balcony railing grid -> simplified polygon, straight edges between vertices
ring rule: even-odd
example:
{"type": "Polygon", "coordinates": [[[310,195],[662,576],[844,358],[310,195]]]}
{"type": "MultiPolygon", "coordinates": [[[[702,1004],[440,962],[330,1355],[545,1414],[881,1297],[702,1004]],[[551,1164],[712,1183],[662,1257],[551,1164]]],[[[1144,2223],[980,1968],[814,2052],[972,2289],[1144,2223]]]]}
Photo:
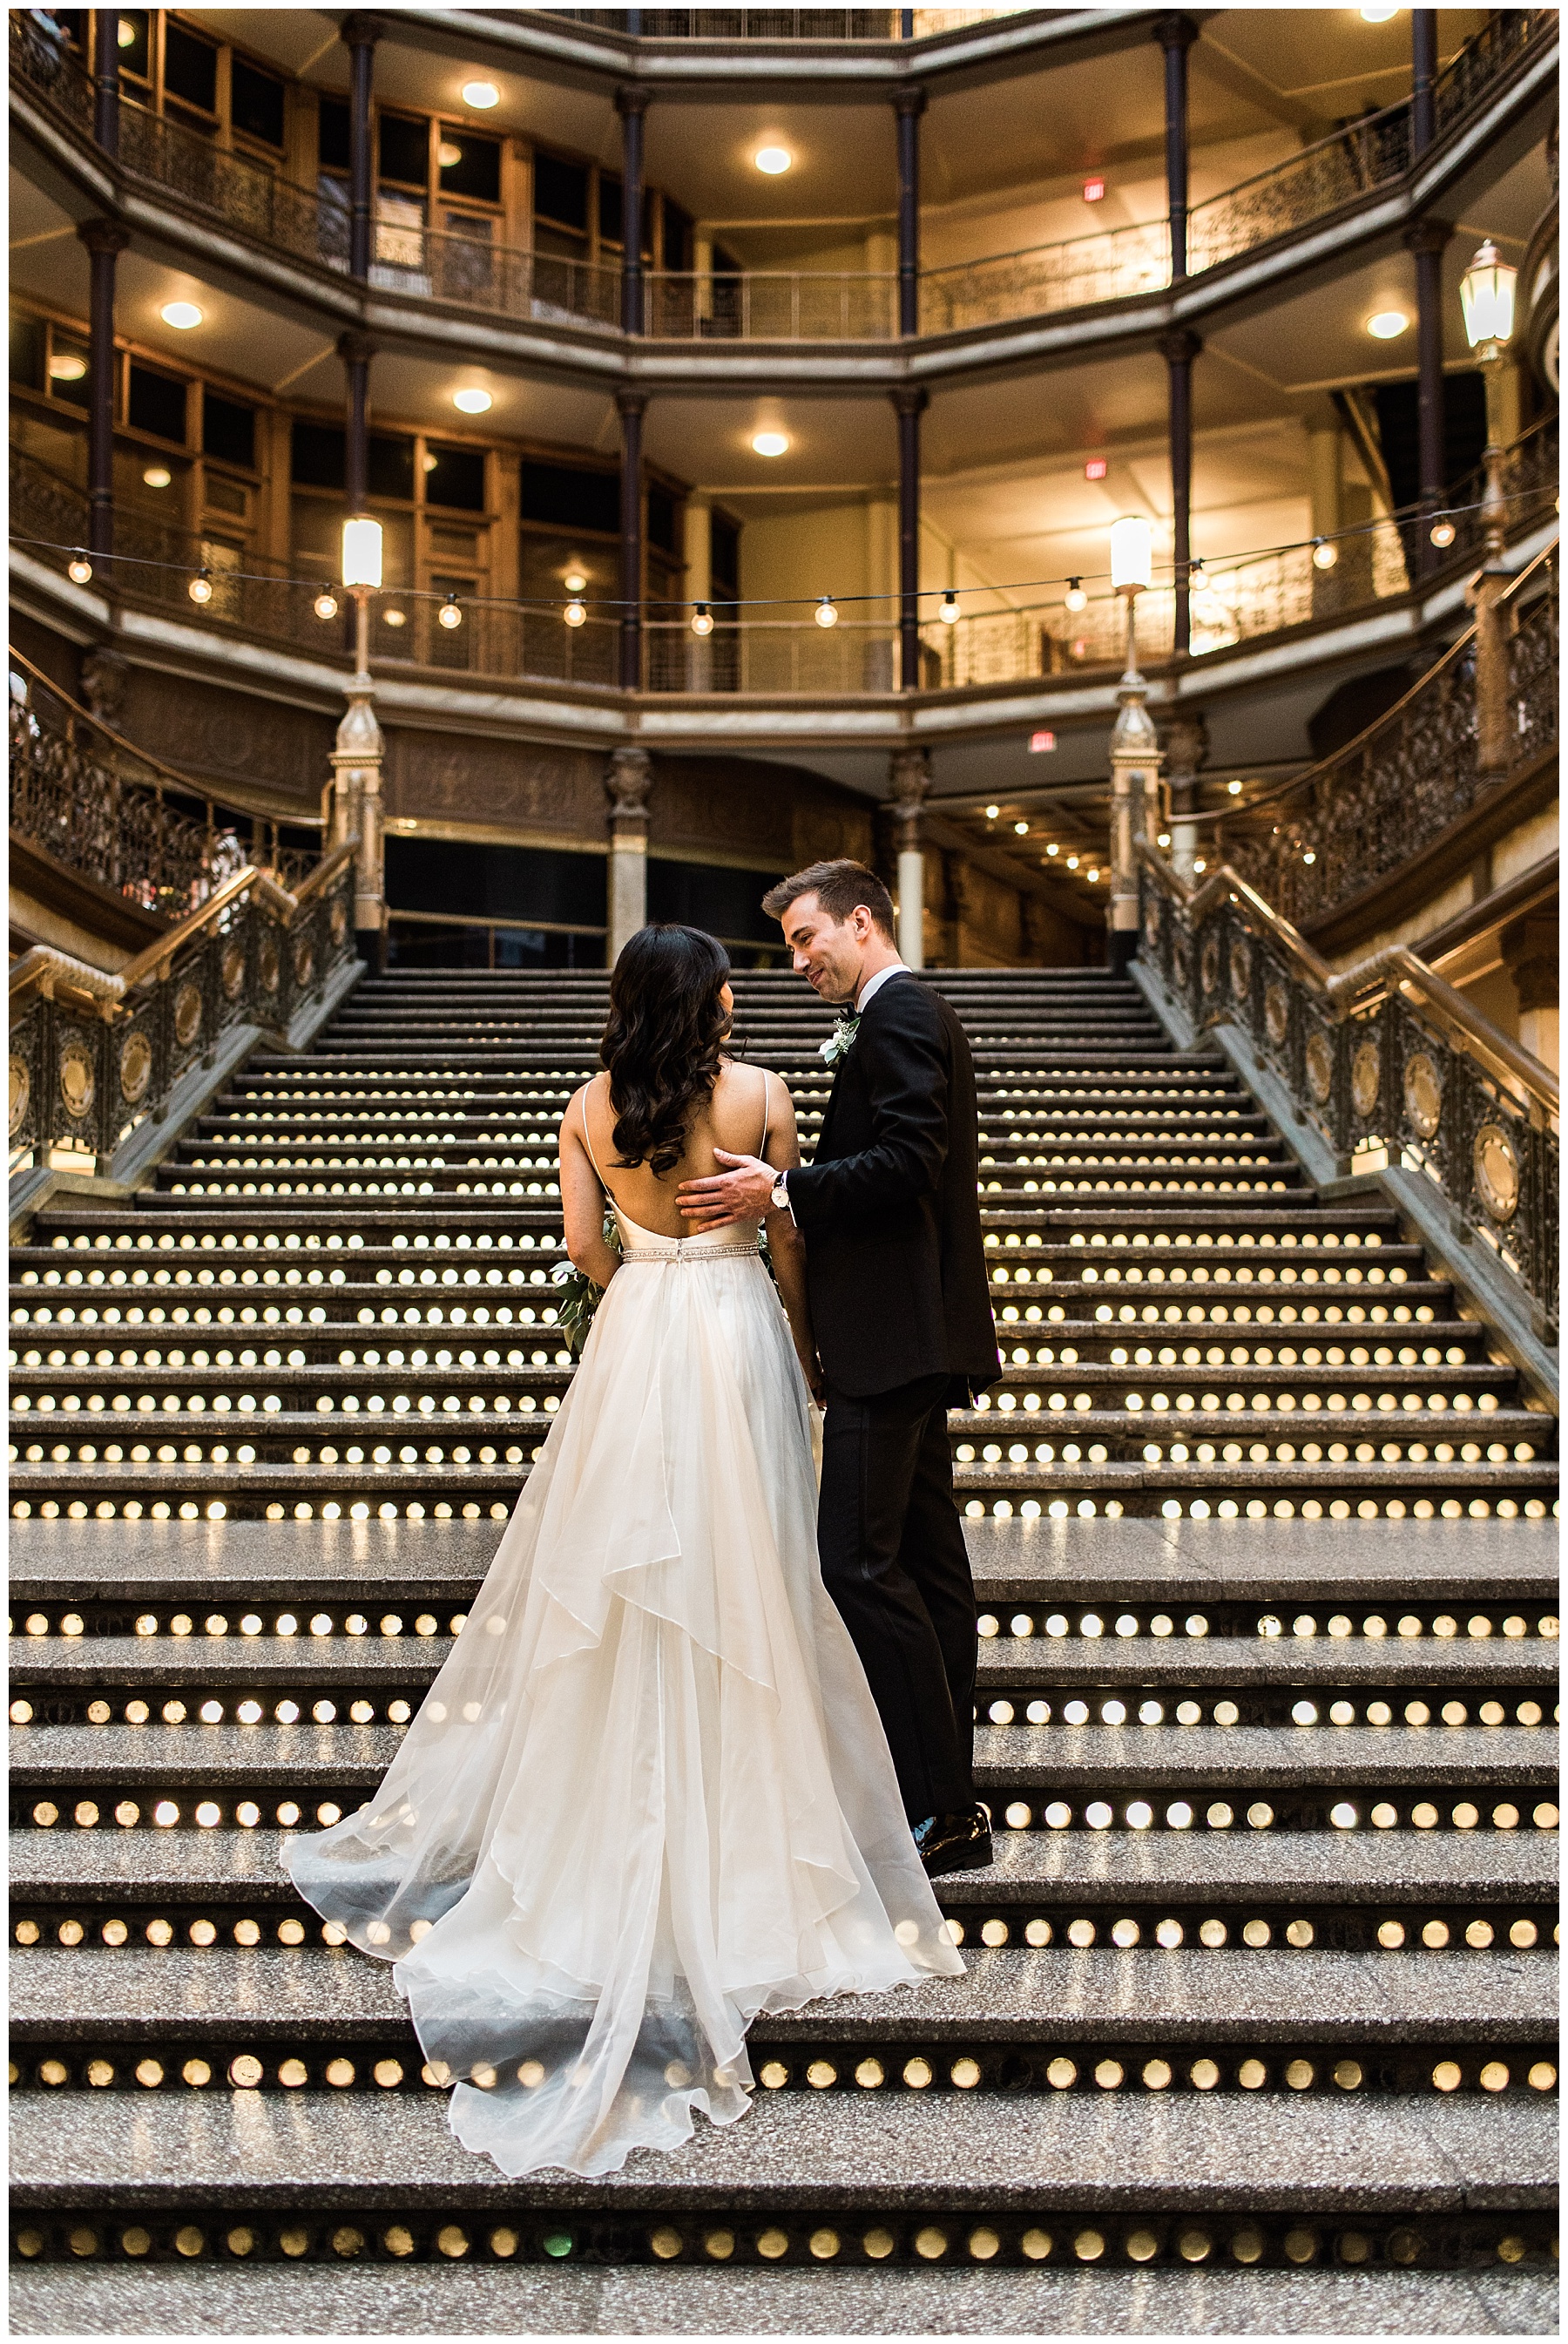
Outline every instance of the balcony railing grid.
{"type": "MultiPolygon", "coordinates": [[[[681,40],[781,42],[889,42],[909,37],[917,40],[1019,12],[1017,7],[973,7],[913,10],[908,36],[902,28],[903,11],[897,9],[661,9],[638,11],[636,36],[648,41],[681,40]]],[[[628,31],[628,10],[560,9],[550,15],[625,35],[628,31]]],[[[531,12],[501,11],[501,15],[528,22],[531,12]]]]}
{"type": "MultiPolygon", "coordinates": [[[[1163,291],[1171,282],[1168,229],[1162,219],[928,269],[920,280],[920,331],[950,332],[1163,291]]],[[[646,329],[661,339],[890,340],[897,335],[896,281],[884,272],[745,271],[737,273],[653,272],[647,280],[646,329]]],[[[121,161],[126,169],[271,249],[341,273],[348,267],[348,215],[341,197],[296,187],[261,164],[221,149],[180,124],[128,103],[122,106],[121,161]]],[[[1412,163],[1411,106],[1405,101],[1358,120],[1191,211],[1187,266],[1194,276],[1325,218],[1404,176],[1412,163]]],[[[620,270],[383,220],[377,224],[371,281],[379,288],[515,318],[619,327],[620,270]]],[[[722,40],[896,38],[898,12],[740,10],[643,13],[647,36],[722,40]],[[892,33],[850,31],[850,24],[887,18],[892,33]]],[[[1478,106],[1534,42],[1553,36],[1554,10],[1499,11],[1444,70],[1436,94],[1440,128],[1448,128],[1478,106]]],[[[13,78],[62,113],[77,135],[91,136],[94,94],[80,64],[25,9],[10,11],[13,78]]],[[[560,13],[624,30],[626,12],[560,13]]],[[[932,18],[1008,14],[995,10],[916,12],[932,18]]]]}

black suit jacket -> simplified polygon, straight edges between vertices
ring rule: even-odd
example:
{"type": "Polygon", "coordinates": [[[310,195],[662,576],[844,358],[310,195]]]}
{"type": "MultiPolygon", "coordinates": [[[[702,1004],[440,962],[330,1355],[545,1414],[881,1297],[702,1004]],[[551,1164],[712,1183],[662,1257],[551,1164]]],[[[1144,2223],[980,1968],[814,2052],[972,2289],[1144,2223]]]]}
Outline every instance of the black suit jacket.
{"type": "Polygon", "coordinates": [[[995,1380],[1000,1371],[977,1195],[978,1120],[972,1058],[961,1024],[948,1003],[916,978],[900,974],[882,984],[863,1012],[853,1046],[839,1064],[813,1163],[789,1174],[789,1196],[797,1223],[806,1238],[808,1286],[819,1349],[829,1384],[852,1397],[869,1397],[937,1373],[950,1376],[960,1399],[995,1380]]]}

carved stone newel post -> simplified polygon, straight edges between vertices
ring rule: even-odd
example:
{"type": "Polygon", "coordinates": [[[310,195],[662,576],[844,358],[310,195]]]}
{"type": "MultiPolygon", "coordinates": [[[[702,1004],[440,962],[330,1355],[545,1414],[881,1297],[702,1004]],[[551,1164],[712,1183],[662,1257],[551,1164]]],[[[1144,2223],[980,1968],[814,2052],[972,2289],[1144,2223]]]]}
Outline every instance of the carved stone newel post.
{"type": "Polygon", "coordinates": [[[925,749],[909,748],[894,752],[890,761],[890,795],[897,843],[898,946],[905,965],[917,971],[924,967],[924,922],[925,860],[921,841],[920,812],[930,789],[930,754],[925,749]]]}
{"type": "Polygon", "coordinates": [[[1122,974],[1136,954],[1139,928],[1139,887],[1134,843],[1141,829],[1143,792],[1154,790],[1162,761],[1156,731],[1147,707],[1147,685],[1137,665],[1134,595],[1127,594],[1127,662],[1119,691],[1120,712],[1111,734],[1111,899],[1108,910],[1108,963],[1113,973],[1122,974]]]}
{"type": "Polygon", "coordinates": [[[606,765],[605,788],[610,803],[607,889],[607,967],[613,967],[627,940],[647,924],[647,848],[652,772],[648,753],[638,748],[622,747],[612,752],[606,765]]]}

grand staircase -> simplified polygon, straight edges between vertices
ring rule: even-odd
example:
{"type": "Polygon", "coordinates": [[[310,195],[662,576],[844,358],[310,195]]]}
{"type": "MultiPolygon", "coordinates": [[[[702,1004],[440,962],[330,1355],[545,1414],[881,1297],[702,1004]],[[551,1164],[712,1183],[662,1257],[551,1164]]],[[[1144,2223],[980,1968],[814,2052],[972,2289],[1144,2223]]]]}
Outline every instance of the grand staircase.
{"type": "MultiPolygon", "coordinates": [[[[940,1884],[968,1979],[758,2024],[752,2115],[593,2186],[554,2174],[516,2185],[457,2147],[389,1977],[299,1903],[277,1861],[283,1834],[329,1822],[369,1795],[462,1620],[570,1371],[553,1309],[561,1239],[553,1139],[566,1097],[594,1066],[603,976],[371,976],[305,1056],[256,1056],[140,1196],[56,1201],[13,1254],[13,2323],[24,2332],[1010,2329],[1544,2331],[1554,2324],[1555,1425],[1549,1407],[1382,1205],[1323,1205],[1221,1057],[1174,1050],[1132,984],[1089,972],[937,978],[967,1023],[980,1074],[984,1219],[1006,1378],[950,1430],[980,1602],[980,1771],[1000,1834],[995,1869],[940,1884]]],[[[745,1046],[793,1085],[808,1143],[826,1095],[823,1012],[791,976],[736,979],[745,1046]]]]}

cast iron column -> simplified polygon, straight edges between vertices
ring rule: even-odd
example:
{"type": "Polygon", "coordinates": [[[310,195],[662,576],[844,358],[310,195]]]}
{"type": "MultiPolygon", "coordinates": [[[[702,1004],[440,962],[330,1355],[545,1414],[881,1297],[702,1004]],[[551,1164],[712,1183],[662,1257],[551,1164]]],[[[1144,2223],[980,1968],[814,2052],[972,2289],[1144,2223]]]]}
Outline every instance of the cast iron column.
{"type": "Polygon", "coordinates": [[[890,393],[898,417],[900,472],[899,490],[900,682],[901,691],[916,690],[920,679],[919,589],[920,563],[920,416],[929,401],[925,389],[899,389],[890,393]]]}
{"type": "Polygon", "coordinates": [[[643,330],[642,219],[643,201],[643,122],[648,102],[648,92],[634,86],[622,86],[616,91],[616,106],[622,119],[622,238],[621,321],[624,333],[639,336],[643,330]]]}
{"type": "Polygon", "coordinates": [[[1422,572],[1433,566],[1438,555],[1430,540],[1431,520],[1444,502],[1446,482],[1442,281],[1442,255],[1453,231],[1447,222],[1426,218],[1406,231],[1404,239],[1415,263],[1418,345],[1418,434],[1420,517],[1417,532],[1416,566],[1422,572]]]}
{"type": "Polygon", "coordinates": [[[1168,205],[1172,285],[1187,277],[1188,164],[1188,82],[1187,52],[1198,36],[1198,29],[1191,18],[1178,13],[1160,17],[1154,27],[1154,35],[1165,53],[1165,127],[1168,205]]]}
{"type": "Polygon", "coordinates": [[[1432,144],[1436,135],[1435,87],[1437,76],[1437,13],[1429,9],[1412,10],[1412,157],[1419,156],[1432,144]]]}
{"type": "Polygon", "coordinates": [[[899,331],[901,337],[914,336],[919,329],[919,119],[927,104],[924,88],[913,87],[899,91],[893,99],[897,119],[898,161],[898,242],[899,331]]]}
{"type": "Polygon", "coordinates": [[[1186,328],[1176,328],[1161,336],[1159,346],[1169,369],[1169,444],[1172,492],[1172,553],[1174,579],[1173,653],[1181,657],[1190,650],[1191,500],[1192,449],[1191,389],[1192,361],[1203,347],[1199,337],[1186,328]]]}
{"type": "Polygon", "coordinates": [[[373,247],[374,157],[371,105],[374,47],[384,28],[379,18],[357,13],[344,19],[340,35],[350,49],[350,277],[362,283],[367,279],[373,247]]]}
{"type": "Polygon", "coordinates": [[[113,468],[116,373],[115,325],[116,268],[117,257],[130,242],[126,230],[109,221],[94,217],[79,224],[76,233],[90,254],[89,349],[88,550],[95,555],[111,556],[114,539],[114,494],[113,468]]]}
{"type": "Polygon", "coordinates": [[[106,155],[117,157],[119,148],[119,72],[118,42],[119,11],[93,11],[94,43],[95,139],[106,155]]]}
{"type": "Polygon", "coordinates": [[[646,393],[622,389],[616,394],[621,426],[620,500],[620,598],[622,605],[619,640],[618,681],[623,690],[637,691],[641,683],[640,607],[642,586],[642,542],[641,461],[642,419],[648,401],[646,393]]]}

